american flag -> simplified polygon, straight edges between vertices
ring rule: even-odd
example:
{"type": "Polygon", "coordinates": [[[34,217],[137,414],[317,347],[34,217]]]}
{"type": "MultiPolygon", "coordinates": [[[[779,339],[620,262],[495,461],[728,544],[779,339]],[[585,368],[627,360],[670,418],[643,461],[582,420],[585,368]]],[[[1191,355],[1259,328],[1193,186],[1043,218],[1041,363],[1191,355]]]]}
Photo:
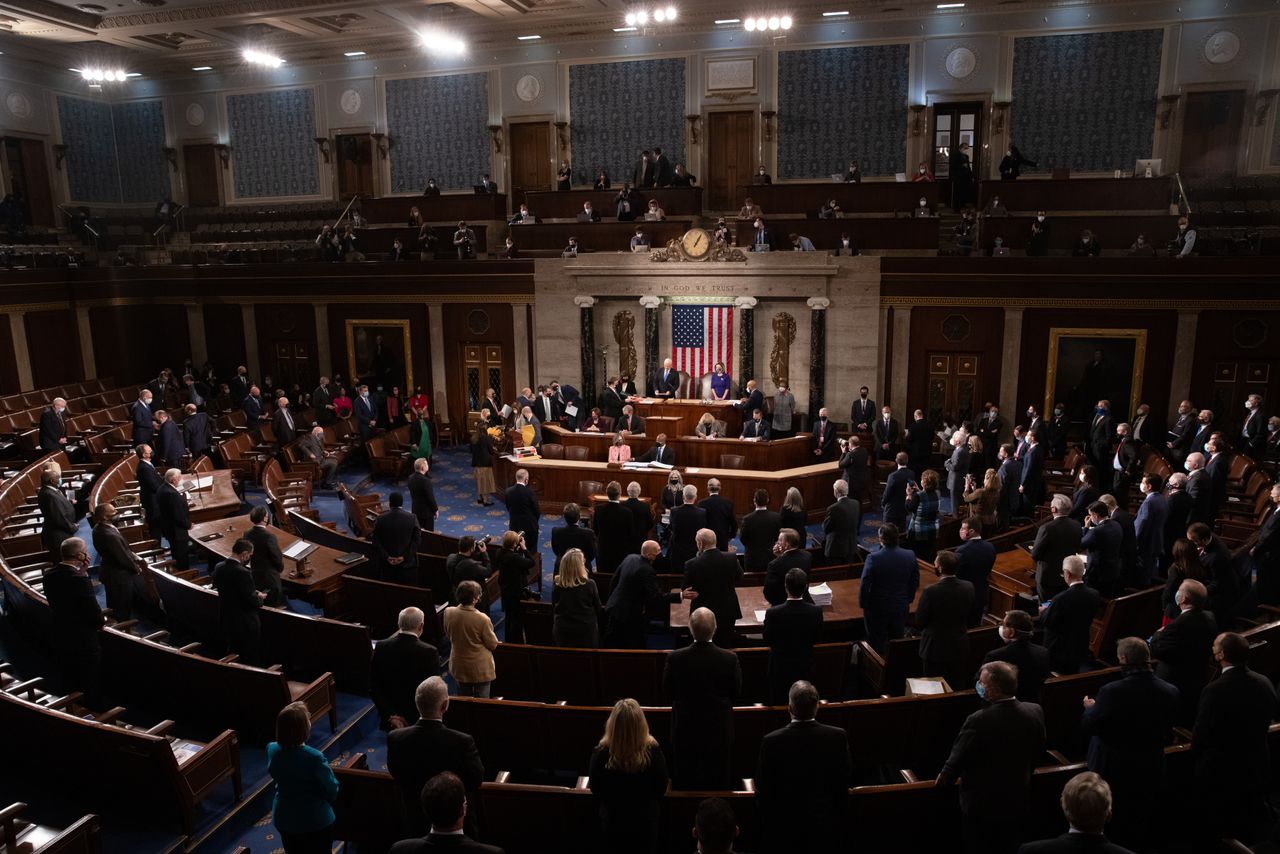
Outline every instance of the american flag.
{"type": "Polygon", "coordinates": [[[692,378],[699,378],[711,371],[716,363],[724,363],[728,369],[732,354],[732,306],[701,306],[675,305],[672,312],[672,357],[675,369],[687,372],[692,378]]]}

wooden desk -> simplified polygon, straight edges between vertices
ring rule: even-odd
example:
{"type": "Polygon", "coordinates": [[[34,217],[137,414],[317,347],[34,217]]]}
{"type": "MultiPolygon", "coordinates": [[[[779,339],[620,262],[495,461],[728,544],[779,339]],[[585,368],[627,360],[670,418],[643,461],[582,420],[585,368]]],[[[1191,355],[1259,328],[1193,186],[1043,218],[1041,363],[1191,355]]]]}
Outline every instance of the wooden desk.
{"type": "MultiPolygon", "coordinates": [[[[513,483],[516,470],[522,467],[530,473],[530,486],[538,498],[543,512],[559,514],[565,503],[579,501],[579,482],[595,481],[605,484],[615,479],[625,486],[630,481],[639,482],[644,496],[658,497],[667,484],[668,471],[659,469],[627,470],[601,462],[535,459],[527,459],[515,462],[501,456],[494,459],[495,481],[503,489],[513,483]]],[[[766,489],[771,506],[780,506],[789,487],[795,486],[802,495],[810,522],[820,521],[832,500],[832,485],[840,473],[836,462],[775,471],[734,470],[714,468],[680,467],[685,483],[697,485],[700,497],[707,495],[706,482],[713,477],[721,480],[721,493],[743,513],[750,509],[755,489],[766,489]]]]}
{"type": "MultiPolygon", "coordinates": [[[[744,456],[743,469],[765,471],[793,468],[808,465],[812,458],[809,448],[810,434],[805,433],[786,439],[766,442],[746,441],[738,439],[701,439],[689,436],[669,437],[668,444],[674,452],[678,463],[681,467],[721,468],[721,455],[734,454],[744,456]]],[[[573,433],[553,424],[543,427],[544,442],[560,443],[568,447],[588,447],[590,461],[606,461],[616,433],[573,433]]],[[[629,436],[624,439],[632,451],[633,458],[637,458],[654,446],[657,432],[649,432],[642,436],[629,436]]]]}
{"type": "MultiPolygon", "coordinates": [[[[831,607],[823,607],[824,632],[836,628],[832,624],[849,624],[863,619],[863,610],[859,604],[860,579],[847,579],[828,582],[833,594],[831,607]]],[[[742,617],[734,625],[740,629],[751,630],[762,628],[762,622],[756,619],[755,610],[765,610],[770,606],[763,594],[763,587],[736,587],[742,617]]],[[[691,602],[682,601],[670,605],[670,626],[678,631],[687,630],[692,608],[697,608],[696,599],[691,602]]],[[[918,605],[920,596],[924,589],[937,582],[938,578],[932,569],[920,562],[920,584],[911,608],[912,614],[918,605]]]]}
{"type": "Polygon", "coordinates": [[[1035,574],[1035,565],[1029,553],[1016,547],[1007,551],[998,553],[989,582],[988,600],[990,613],[1001,617],[1007,611],[1018,607],[1017,600],[1018,595],[1036,595],[1035,574]]]}
{"type": "Polygon", "coordinates": [[[190,519],[195,524],[223,518],[229,513],[239,508],[241,502],[235,491],[232,481],[232,473],[228,468],[196,474],[184,474],[180,480],[180,484],[187,484],[199,478],[213,478],[210,488],[192,490],[186,493],[190,519]]]}
{"type": "Polygon", "coordinates": [[[410,196],[371,198],[362,198],[357,204],[363,216],[368,222],[376,224],[407,224],[410,210],[416,206],[425,222],[446,222],[455,227],[458,220],[506,220],[507,196],[503,194],[493,194],[457,193],[432,197],[410,196]]]}
{"type": "MultiPolygon", "coordinates": [[[[693,435],[698,421],[704,413],[710,412],[714,418],[724,422],[727,436],[741,436],[744,419],[740,408],[732,405],[734,401],[707,403],[699,399],[674,399],[641,398],[630,401],[636,414],[645,420],[651,417],[679,417],[677,430],[673,433],[669,432],[669,438],[693,435]]],[[[646,435],[656,436],[655,432],[648,429],[646,424],[646,435]]],[[[638,385],[642,380],[647,384],[648,378],[636,378],[638,385]]]]}
{"type": "MultiPolygon", "coordinates": [[[[1177,231],[1177,217],[1169,214],[1143,215],[1051,216],[1047,218],[1049,225],[1049,254],[1054,255],[1069,255],[1083,230],[1087,228],[1093,232],[1104,253],[1124,255],[1139,233],[1145,234],[1148,243],[1161,253],[1177,231]]],[[[1004,245],[1012,249],[1025,250],[1034,217],[1000,217],[981,219],[978,245],[985,254],[997,235],[1004,238],[1004,245]]]]}
{"type": "MultiPolygon", "coordinates": [[[[794,252],[788,237],[791,232],[808,237],[819,251],[830,251],[836,248],[842,233],[848,232],[854,245],[861,251],[878,250],[938,250],[939,219],[935,217],[907,218],[889,217],[799,220],[771,219],[765,214],[766,227],[774,233],[773,251],[794,252]]],[[[736,236],[738,247],[745,249],[749,247],[754,239],[753,222],[738,221],[736,236]]]]}
{"type": "MultiPolygon", "coordinates": [[[[582,211],[585,202],[590,201],[594,210],[607,217],[613,218],[616,212],[616,197],[622,186],[619,181],[611,190],[529,191],[524,192],[524,200],[530,212],[540,219],[559,218],[572,218],[582,211]]],[[[636,190],[640,198],[637,216],[645,210],[650,199],[656,199],[667,216],[695,216],[703,213],[703,187],[668,187],[636,190]]],[[[513,206],[513,212],[518,211],[518,198],[513,206]]]]}
{"type": "MultiPolygon", "coordinates": [[[[399,238],[407,253],[417,253],[419,228],[401,225],[361,228],[356,231],[357,247],[363,254],[378,253],[388,253],[392,250],[395,238],[399,238]]],[[[453,245],[453,236],[457,229],[456,223],[446,226],[432,226],[430,230],[437,240],[436,254],[443,257],[456,257],[456,249],[453,245]]],[[[486,251],[487,227],[482,224],[468,223],[468,227],[475,233],[477,245],[475,249],[478,256],[486,251]]]]}
{"type": "Polygon", "coordinates": [[[999,196],[1003,206],[1013,211],[1163,211],[1167,212],[1170,200],[1171,183],[1168,177],[1154,178],[1072,178],[1061,180],[1031,178],[1012,181],[981,181],[979,191],[979,209],[985,207],[994,196],[999,196]]]}
{"type": "Polygon", "coordinates": [[[613,220],[590,223],[586,222],[544,223],[509,226],[509,234],[519,250],[552,250],[559,253],[567,246],[569,237],[576,237],[580,252],[630,252],[630,240],[639,224],[650,239],[650,248],[657,248],[682,235],[690,228],[691,220],[668,220],[661,222],[620,222],[613,220]]]}
{"type": "MultiPolygon", "coordinates": [[[[288,566],[292,561],[286,556],[286,567],[281,579],[285,586],[301,594],[304,599],[327,609],[334,604],[330,599],[340,587],[342,574],[349,569],[367,562],[367,557],[346,566],[336,561],[346,553],[335,549],[317,545],[306,559],[313,574],[303,579],[292,575],[296,567],[288,566]]],[[[192,526],[189,537],[221,559],[230,558],[236,540],[242,537],[252,527],[248,514],[192,526]],[[203,538],[218,535],[207,541],[203,538]]],[[[282,552],[301,539],[272,525],[267,527],[276,537],[282,552]]]]}
{"type": "Polygon", "coordinates": [[[890,213],[915,209],[921,196],[927,198],[931,207],[937,207],[939,196],[939,185],[935,182],[925,182],[865,181],[858,184],[823,182],[741,186],[737,190],[739,207],[750,197],[761,208],[767,220],[773,214],[817,212],[828,200],[834,198],[845,213],[890,213]]]}

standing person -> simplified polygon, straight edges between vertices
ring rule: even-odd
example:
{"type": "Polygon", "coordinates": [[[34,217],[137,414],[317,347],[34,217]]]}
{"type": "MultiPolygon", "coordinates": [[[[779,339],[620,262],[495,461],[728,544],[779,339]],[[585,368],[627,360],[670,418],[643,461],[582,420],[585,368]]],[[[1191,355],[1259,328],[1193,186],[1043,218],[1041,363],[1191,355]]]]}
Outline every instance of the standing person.
{"type": "Polygon", "coordinates": [[[1080,526],[1069,514],[1071,500],[1063,494],[1055,494],[1050,502],[1051,520],[1041,525],[1037,530],[1030,554],[1035,562],[1035,579],[1037,595],[1041,602],[1048,602],[1058,593],[1067,588],[1062,577],[1063,562],[1069,556],[1080,552],[1082,531],[1080,526]]]}
{"type": "Polygon", "coordinates": [[[530,550],[537,551],[538,544],[540,509],[535,495],[528,485],[529,477],[528,470],[521,468],[516,471],[514,484],[505,491],[504,499],[509,515],[509,529],[521,533],[530,550]]]}
{"type": "Polygon", "coordinates": [[[122,622],[132,618],[132,606],[134,577],[147,570],[145,561],[135,555],[114,523],[117,512],[115,506],[108,502],[102,502],[95,507],[92,540],[99,561],[101,578],[106,596],[107,607],[111,609],[114,620],[122,622]]]}
{"type": "Polygon", "coordinates": [[[637,553],[629,555],[618,568],[606,606],[607,622],[605,637],[606,645],[611,648],[644,649],[647,623],[647,613],[650,607],[670,604],[696,597],[692,590],[667,593],[658,588],[653,561],[662,554],[660,545],[655,540],[645,540],[637,553]]]}
{"type": "Polygon", "coordinates": [[[276,718],[276,740],[267,746],[268,770],[276,786],[271,819],[279,832],[285,854],[326,854],[331,851],[335,818],[332,804],[337,800],[339,785],[324,753],[306,744],[311,728],[310,716],[305,702],[293,702],[281,709],[276,718]]]}
{"type": "Polygon", "coordinates": [[[786,379],[780,377],[775,395],[770,437],[775,440],[789,438],[794,435],[793,425],[794,413],[796,404],[794,395],[790,390],[786,379]]]}
{"type": "Polygon", "coordinates": [[[934,567],[940,578],[939,582],[926,588],[921,594],[915,618],[915,627],[920,633],[919,653],[922,660],[922,675],[943,677],[954,690],[959,690],[969,674],[964,672],[969,650],[968,628],[969,618],[974,606],[974,588],[972,584],[955,576],[960,561],[952,551],[941,551],[935,558],[934,567]]]}
{"type": "Polygon", "coordinates": [[[380,580],[414,586],[418,583],[418,570],[417,549],[422,535],[417,518],[403,508],[403,494],[394,491],[388,498],[389,510],[378,517],[373,526],[370,537],[374,551],[374,564],[380,580]]]}
{"type": "Polygon", "coordinates": [[[770,561],[772,549],[781,528],[781,518],[779,514],[768,509],[769,498],[766,490],[756,489],[753,496],[753,510],[744,516],[740,527],[739,538],[745,552],[744,568],[747,572],[760,571],[766,568],[770,561]]]}
{"type": "Polygon", "coordinates": [[[823,553],[830,563],[837,564],[852,561],[858,554],[857,538],[861,523],[861,508],[859,502],[849,497],[848,483],[838,479],[833,486],[834,503],[829,506],[823,521],[823,532],[825,536],[823,544],[823,553]]]}
{"type": "Polygon", "coordinates": [[[720,626],[715,641],[724,646],[731,646],[735,639],[734,623],[742,617],[736,586],[742,576],[742,567],[734,556],[717,548],[715,533],[707,528],[700,528],[695,535],[695,543],[698,553],[684,565],[684,586],[697,592],[696,604],[699,610],[706,609],[714,614],[720,626]]]}
{"type": "Polygon", "coordinates": [[[59,468],[51,464],[41,471],[41,486],[37,496],[37,503],[42,517],[40,539],[48,554],[51,561],[55,563],[60,559],[60,549],[63,542],[76,534],[77,526],[75,505],[61,491],[61,472],[59,468]]]}
{"type": "Polygon", "coordinates": [[[371,697],[380,714],[381,728],[389,731],[407,726],[417,718],[415,691],[421,682],[433,676],[439,676],[440,660],[437,648],[421,639],[425,626],[425,614],[421,609],[411,606],[401,610],[397,617],[397,632],[389,637],[376,642],[372,655],[370,675],[371,697]]]}
{"type": "Polygon", "coordinates": [[[139,398],[130,406],[130,419],[132,426],[132,444],[136,446],[140,444],[150,444],[154,431],[153,414],[151,404],[154,396],[151,390],[145,388],[139,391],[139,398]]]}
{"type": "Polygon", "coordinates": [[[499,575],[502,606],[505,619],[505,641],[509,643],[524,643],[524,632],[521,611],[521,602],[527,589],[529,573],[535,562],[522,534],[515,531],[508,531],[503,534],[500,549],[492,558],[494,569],[499,575]]]}
{"type": "Polygon", "coordinates": [[[485,425],[485,417],[476,424],[470,440],[471,465],[476,485],[477,495],[476,503],[485,506],[491,506],[493,503],[490,497],[497,492],[493,474],[494,441],[485,425]]]}
{"type": "Polygon", "coordinates": [[[874,421],[871,426],[873,437],[875,441],[875,456],[877,460],[888,460],[894,458],[898,450],[898,444],[901,432],[898,421],[892,417],[892,412],[889,406],[883,406],[881,417],[874,421]]]}
{"type": "Polygon", "coordinates": [[[1022,840],[1022,820],[1028,809],[1031,776],[1045,749],[1046,731],[1043,710],[1037,705],[1016,699],[1017,679],[1015,668],[1004,662],[993,662],[982,665],[977,686],[978,694],[988,704],[967,718],[937,779],[939,786],[959,784],[959,795],[962,818],[963,850],[968,854],[1013,854],[1022,840]]]}
{"type": "Polygon", "coordinates": [[[896,530],[906,529],[907,523],[907,494],[908,486],[914,483],[916,478],[915,472],[908,468],[908,455],[904,452],[895,456],[896,469],[887,477],[881,498],[882,519],[885,523],[893,525],[896,530]]]}
{"type": "Polygon", "coordinates": [[[83,540],[77,537],[70,537],[61,542],[57,563],[42,574],[43,591],[49,607],[51,644],[59,663],[66,692],[79,691],[84,695],[84,704],[91,709],[100,708],[101,651],[99,631],[106,622],[88,574],[89,556],[83,540]]]}
{"type": "Polygon", "coordinates": [[[941,514],[938,486],[939,478],[937,473],[930,468],[921,475],[919,487],[909,483],[907,489],[906,508],[910,516],[907,534],[908,545],[922,559],[927,561],[932,560],[936,544],[941,514]]]}
{"type": "Polygon", "coordinates": [[[263,604],[272,607],[279,607],[286,604],[282,586],[281,576],[284,570],[284,559],[276,535],[269,530],[267,523],[267,512],[265,506],[255,506],[249,513],[251,526],[244,536],[253,546],[253,554],[251,562],[251,571],[255,589],[266,594],[263,604]]]}
{"type": "Polygon", "coordinates": [[[962,500],[965,479],[969,472],[971,453],[965,436],[960,433],[952,434],[950,442],[953,449],[950,456],[945,463],[947,474],[946,483],[951,505],[951,513],[955,515],[962,500]]]}
{"type": "Polygon", "coordinates": [[[868,497],[869,465],[869,455],[866,449],[862,447],[860,438],[855,434],[846,439],[842,438],[838,440],[841,453],[838,463],[842,478],[847,484],[850,497],[859,503],[868,497]]]}
{"type": "Polygon", "coordinates": [[[996,551],[994,546],[983,538],[983,525],[979,519],[971,517],[965,519],[960,526],[959,534],[962,544],[954,551],[959,562],[956,573],[957,577],[972,584],[974,589],[973,609],[969,616],[968,626],[974,627],[980,624],[988,606],[989,579],[996,560],[996,551]]]}
{"type": "Polygon", "coordinates": [[[796,681],[810,679],[812,664],[812,650],[822,631],[823,616],[821,607],[804,599],[807,592],[807,576],[803,569],[793,568],[785,573],[786,600],[767,609],[763,625],[763,640],[769,648],[768,669],[768,702],[773,705],[780,704],[786,699],[791,687],[796,681]]]}
{"type": "Polygon", "coordinates": [[[916,409],[913,414],[913,419],[906,429],[905,442],[909,468],[914,471],[922,471],[927,467],[933,444],[934,434],[931,425],[925,418],[922,410],[916,409]]]}
{"type": "Polygon", "coordinates": [[[448,850],[463,854],[504,854],[501,848],[473,841],[466,833],[467,823],[475,823],[468,806],[468,795],[465,785],[457,775],[449,771],[443,771],[429,778],[421,790],[421,807],[429,827],[429,832],[425,837],[398,840],[389,850],[389,854],[421,854],[425,852],[448,850]]]}
{"type": "Polygon", "coordinates": [[[859,604],[863,609],[868,643],[879,653],[884,654],[888,640],[904,636],[907,615],[919,585],[919,573],[916,556],[913,552],[898,546],[899,531],[895,525],[887,523],[879,528],[880,549],[868,555],[865,562],[859,593],[859,604]]]}
{"type": "Polygon", "coordinates": [[[184,571],[190,568],[188,531],[192,526],[189,516],[189,508],[185,494],[176,489],[181,477],[181,472],[176,468],[170,468],[164,474],[164,483],[156,493],[156,504],[160,529],[168,543],[177,570],[184,571]]]}
{"type": "Polygon", "coordinates": [[[1065,558],[1062,565],[1062,574],[1067,586],[1050,600],[1040,605],[1040,617],[1044,632],[1044,645],[1049,651],[1055,671],[1066,675],[1078,673],[1092,658],[1090,647],[1090,634],[1094,619],[1101,605],[1102,599],[1095,590],[1085,584],[1085,562],[1076,554],[1065,558]]]}
{"type": "Polygon", "coordinates": [[[1036,163],[1023,157],[1016,146],[1011,141],[999,165],[1000,180],[1015,180],[1021,175],[1021,167],[1025,165],[1033,168],[1038,168],[1036,163]]]}
{"type": "Polygon", "coordinates": [[[476,603],[482,598],[481,584],[468,579],[458,585],[456,592],[459,605],[444,610],[444,630],[452,645],[452,652],[449,659],[449,670],[457,683],[460,695],[489,698],[492,681],[497,677],[492,653],[498,643],[490,617],[476,608],[476,603]]]}
{"type": "Polygon", "coordinates": [[[988,652],[982,662],[1003,661],[1015,666],[1017,670],[1017,698],[1025,702],[1038,702],[1045,679],[1051,675],[1053,668],[1048,649],[1033,641],[1034,623],[1030,615],[1022,610],[1010,610],[1005,613],[998,630],[1002,646],[988,652]]]}
{"type": "Polygon", "coordinates": [[[557,172],[557,191],[567,191],[571,190],[572,172],[568,161],[563,161],[557,172]]]}
{"type": "Polygon", "coordinates": [[[604,845],[600,849],[615,854],[654,854],[657,844],[659,807],[669,783],[665,758],[656,740],[650,734],[643,710],[635,699],[621,699],[615,704],[606,723],[604,734],[591,757],[589,770],[590,788],[598,808],[604,845]]]}
{"type": "Polygon", "coordinates": [[[214,424],[208,413],[203,411],[197,411],[196,405],[190,403],[185,406],[185,416],[182,426],[182,432],[181,441],[191,453],[193,461],[209,452],[215,436],[214,424]]]}
{"type": "Polygon", "coordinates": [[[742,676],[739,660],[734,652],[720,648],[712,641],[717,629],[717,616],[708,608],[697,608],[690,617],[689,626],[694,643],[668,654],[663,676],[663,689],[672,706],[671,741],[675,772],[671,787],[684,790],[725,790],[732,786],[733,702],[741,692],[742,676]]]}
{"type": "Polygon", "coordinates": [[[417,458],[414,462],[414,471],[407,480],[407,486],[411,499],[411,511],[422,530],[435,531],[435,522],[439,509],[434,493],[432,481],[429,475],[429,461],[425,456],[417,458]]]}
{"type": "Polygon", "coordinates": [[[419,409],[410,407],[411,419],[409,434],[410,455],[415,461],[419,459],[430,459],[433,453],[431,433],[431,428],[426,407],[419,409]]]}
{"type": "Polygon", "coordinates": [[[582,549],[570,548],[563,556],[554,583],[552,599],[553,609],[553,636],[556,647],[595,648],[599,646],[598,614],[601,608],[601,603],[596,582],[588,577],[582,549]]]}
{"type": "Polygon", "coordinates": [[[807,524],[807,514],[803,497],[798,488],[790,486],[784,496],[780,512],[780,523],[782,528],[790,528],[796,531],[800,537],[802,546],[806,538],[807,524]]]}
{"type": "Polygon", "coordinates": [[[598,550],[596,557],[597,570],[613,574],[628,554],[634,553],[633,545],[638,540],[642,542],[645,532],[636,533],[637,521],[632,509],[621,502],[621,484],[611,480],[606,486],[606,502],[596,506],[592,516],[592,525],[598,550]]]}
{"type": "Polygon", "coordinates": [[[213,573],[213,586],[217,590],[220,624],[227,649],[238,656],[242,664],[255,664],[258,659],[258,648],[261,629],[259,611],[267,593],[255,589],[248,563],[252,558],[254,547],[250,541],[242,538],[234,544],[231,557],[217,565],[213,573]]]}
{"type": "Polygon", "coordinates": [[[829,420],[829,415],[827,407],[822,407],[819,411],[817,419],[811,428],[810,447],[811,454],[814,463],[825,463],[836,459],[837,453],[837,433],[834,423],[829,420]]]}

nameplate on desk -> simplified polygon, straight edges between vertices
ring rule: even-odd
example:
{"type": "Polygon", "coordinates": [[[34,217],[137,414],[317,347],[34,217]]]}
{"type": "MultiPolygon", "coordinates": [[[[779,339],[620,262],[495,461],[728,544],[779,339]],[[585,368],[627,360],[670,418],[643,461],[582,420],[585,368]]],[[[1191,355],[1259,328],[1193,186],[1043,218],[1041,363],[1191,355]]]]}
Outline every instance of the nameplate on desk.
{"type": "Polygon", "coordinates": [[[223,534],[220,532],[214,532],[197,538],[199,542],[210,542],[222,538],[223,534]]]}
{"type": "Polygon", "coordinates": [[[335,559],[337,563],[345,566],[349,566],[360,562],[366,560],[366,556],[354,552],[350,552],[335,559]]]}

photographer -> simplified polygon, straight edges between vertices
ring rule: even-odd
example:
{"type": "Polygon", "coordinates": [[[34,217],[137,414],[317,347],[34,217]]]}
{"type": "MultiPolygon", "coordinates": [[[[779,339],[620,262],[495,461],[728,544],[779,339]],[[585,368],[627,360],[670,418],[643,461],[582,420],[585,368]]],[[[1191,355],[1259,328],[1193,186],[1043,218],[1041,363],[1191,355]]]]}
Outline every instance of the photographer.
{"type": "MultiPolygon", "coordinates": [[[[478,541],[473,537],[465,535],[459,538],[458,551],[447,558],[446,569],[450,584],[451,601],[456,602],[456,591],[461,583],[468,580],[475,581],[484,589],[485,583],[492,572],[487,551],[488,536],[478,541]]],[[[483,603],[479,606],[483,610],[487,610],[487,603],[483,603]]]]}
{"type": "Polygon", "coordinates": [[[453,244],[457,251],[458,260],[475,259],[476,233],[468,227],[465,221],[460,221],[453,237],[453,244]]]}
{"type": "Polygon", "coordinates": [[[508,531],[503,534],[501,546],[493,559],[493,565],[499,576],[502,603],[505,619],[504,641],[508,643],[524,643],[524,633],[521,616],[521,601],[527,594],[529,571],[535,564],[534,558],[527,547],[523,533],[508,531]]]}

